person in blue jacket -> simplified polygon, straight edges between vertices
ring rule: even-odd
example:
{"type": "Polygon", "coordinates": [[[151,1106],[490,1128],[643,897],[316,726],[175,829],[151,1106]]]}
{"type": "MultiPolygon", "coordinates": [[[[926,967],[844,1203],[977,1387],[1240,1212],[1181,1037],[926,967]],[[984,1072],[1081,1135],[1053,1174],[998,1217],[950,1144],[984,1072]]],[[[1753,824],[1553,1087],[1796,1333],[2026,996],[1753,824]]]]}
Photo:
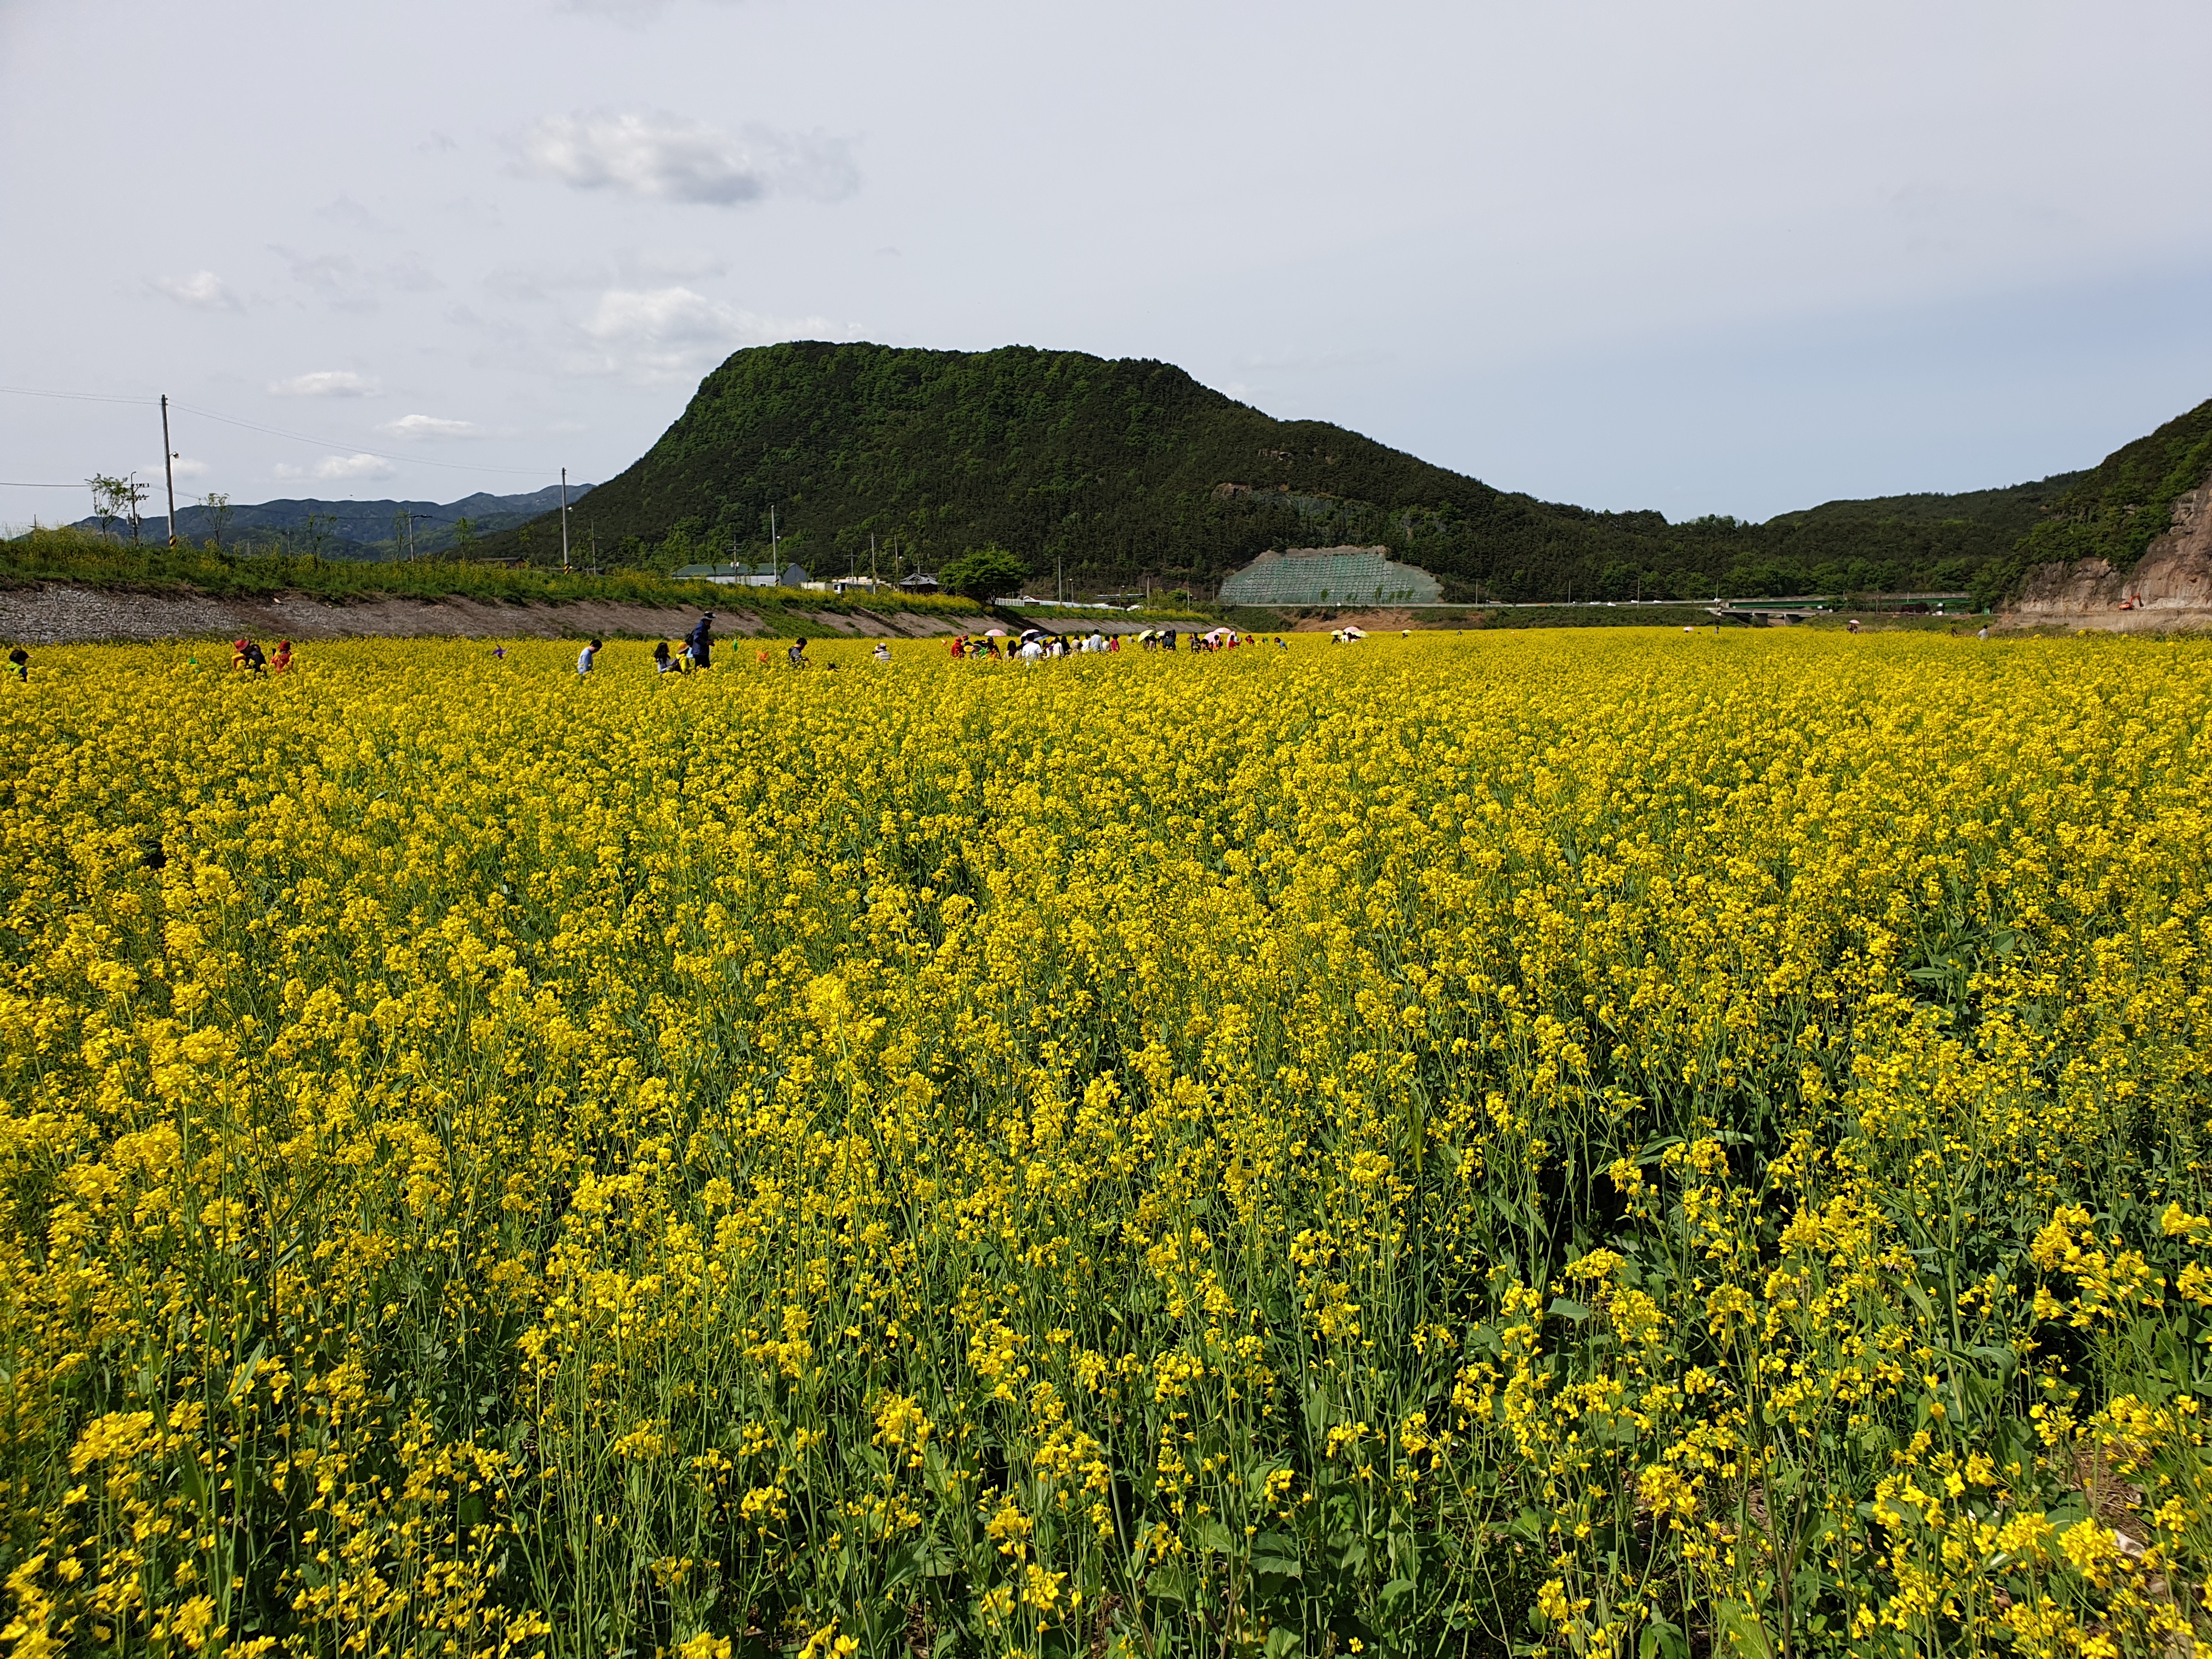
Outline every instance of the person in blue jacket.
{"type": "Polygon", "coordinates": [[[714,611],[708,611],[703,612],[685,639],[693,669],[704,670],[710,666],[714,611]]]}

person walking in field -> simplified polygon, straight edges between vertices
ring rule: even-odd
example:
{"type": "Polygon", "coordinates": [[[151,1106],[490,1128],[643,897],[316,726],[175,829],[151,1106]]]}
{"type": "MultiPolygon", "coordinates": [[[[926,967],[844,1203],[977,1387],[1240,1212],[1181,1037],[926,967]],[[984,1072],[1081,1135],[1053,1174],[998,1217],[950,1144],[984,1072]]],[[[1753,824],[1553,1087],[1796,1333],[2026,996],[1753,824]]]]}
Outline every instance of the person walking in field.
{"type": "Polygon", "coordinates": [[[13,677],[21,683],[27,683],[29,656],[27,652],[20,646],[11,649],[7,659],[13,677]]]}
{"type": "Polygon", "coordinates": [[[704,671],[711,666],[712,630],[714,614],[711,610],[702,612],[686,637],[685,641],[693,669],[704,671]]]}
{"type": "Polygon", "coordinates": [[[875,645],[871,653],[872,659],[878,664],[888,664],[890,659],[890,653],[886,642],[879,640],[875,645]]]}
{"type": "Polygon", "coordinates": [[[270,671],[272,675],[280,675],[288,672],[292,663],[292,645],[290,640],[282,640],[270,663],[270,671]]]}
{"type": "Polygon", "coordinates": [[[589,675],[594,669],[596,654],[602,647],[602,642],[595,637],[580,651],[576,667],[576,672],[580,676],[589,675]]]}
{"type": "Polygon", "coordinates": [[[672,672],[675,666],[667,641],[664,640],[657,642],[653,653],[654,672],[657,677],[672,672]]]}
{"type": "Polygon", "coordinates": [[[249,637],[234,641],[233,666],[258,676],[266,672],[266,656],[257,642],[249,637]]]}
{"type": "Polygon", "coordinates": [[[788,648],[787,654],[788,665],[793,668],[804,668],[808,662],[805,655],[805,638],[796,639],[788,648]]]}

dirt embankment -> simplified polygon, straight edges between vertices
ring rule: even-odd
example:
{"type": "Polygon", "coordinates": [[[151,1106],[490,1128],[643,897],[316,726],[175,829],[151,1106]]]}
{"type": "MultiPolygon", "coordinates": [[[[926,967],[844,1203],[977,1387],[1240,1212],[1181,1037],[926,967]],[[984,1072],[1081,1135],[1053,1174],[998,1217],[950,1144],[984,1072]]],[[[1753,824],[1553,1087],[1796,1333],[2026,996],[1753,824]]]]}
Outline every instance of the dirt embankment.
{"type": "MultiPolygon", "coordinates": [[[[557,638],[617,637],[680,638],[700,614],[696,608],[592,601],[508,605],[453,596],[439,600],[387,599],[338,604],[297,595],[264,599],[104,591],[64,583],[0,591],[0,640],[43,645],[185,639],[287,638],[303,641],[371,636],[405,637],[557,638]]],[[[716,609],[716,631],[726,635],[774,635],[799,620],[806,633],[920,638],[980,629],[990,624],[982,616],[792,610],[775,618],[732,606],[716,609]]]]}
{"type": "Polygon", "coordinates": [[[2038,566],[2029,572],[2019,602],[1999,619],[2000,628],[2060,627],[2112,631],[2149,632],[2212,628],[2212,477],[2176,502],[2170,531],[2153,543],[2132,570],[2120,574],[2102,559],[2038,566]]]}

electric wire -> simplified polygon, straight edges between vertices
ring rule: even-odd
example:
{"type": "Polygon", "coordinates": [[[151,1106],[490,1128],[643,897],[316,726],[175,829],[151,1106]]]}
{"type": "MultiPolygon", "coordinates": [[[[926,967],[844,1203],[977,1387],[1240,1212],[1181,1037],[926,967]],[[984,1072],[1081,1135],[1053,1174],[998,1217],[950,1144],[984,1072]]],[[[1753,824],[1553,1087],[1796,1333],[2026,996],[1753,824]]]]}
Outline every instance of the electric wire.
{"type": "MultiPolygon", "coordinates": [[[[260,434],[333,451],[343,451],[403,465],[428,466],[449,470],[542,477],[551,477],[555,468],[520,468],[470,463],[457,463],[367,448],[359,445],[274,428],[172,398],[171,408],[260,434]]],[[[158,406],[157,398],[0,386],[0,394],[120,404],[147,407],[158,406]]],[[[20,487],[81,487],[28,485],[20,487]]]]}

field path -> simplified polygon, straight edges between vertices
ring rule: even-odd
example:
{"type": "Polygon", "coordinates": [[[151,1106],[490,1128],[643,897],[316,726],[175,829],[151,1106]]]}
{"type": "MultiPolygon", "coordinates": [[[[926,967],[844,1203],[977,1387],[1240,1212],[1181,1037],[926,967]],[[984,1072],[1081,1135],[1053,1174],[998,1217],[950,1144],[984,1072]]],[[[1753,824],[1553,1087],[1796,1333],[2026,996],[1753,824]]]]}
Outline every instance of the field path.
{"type": "MultiPolygon", "coordinates": [[[[595,601],[506,603],[453,596],[435,600],[395,597],[337,604],[302,595],[257,599],[104,591],[64,584],[0,590],[0,639],[36,645],[256,636],[318,641],[349,637],[681,637],[700,613],[694,607],[595,601]]],[[[864,619],[824,612],[809,618],[834,631],[923,637],[981,629],[989,624],[983,617],[872,612],[864,619]]],[[[718,607],[715,628],[725,635],[761,635],[777,631],[755,612],[718,607]]]]}

